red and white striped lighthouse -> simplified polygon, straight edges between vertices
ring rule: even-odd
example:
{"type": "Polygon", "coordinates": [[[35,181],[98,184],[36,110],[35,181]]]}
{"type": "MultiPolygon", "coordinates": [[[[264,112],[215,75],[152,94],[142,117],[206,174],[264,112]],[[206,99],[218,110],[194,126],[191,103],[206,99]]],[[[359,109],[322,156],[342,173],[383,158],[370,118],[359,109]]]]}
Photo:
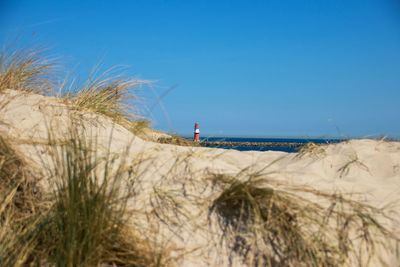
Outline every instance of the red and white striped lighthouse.
{"type": "Polygon", "coordinates": [[[200,140],[200,133],[199,124],[197,121],[194,126],[194,140],[195,142],[199,142],[200,140]]]}

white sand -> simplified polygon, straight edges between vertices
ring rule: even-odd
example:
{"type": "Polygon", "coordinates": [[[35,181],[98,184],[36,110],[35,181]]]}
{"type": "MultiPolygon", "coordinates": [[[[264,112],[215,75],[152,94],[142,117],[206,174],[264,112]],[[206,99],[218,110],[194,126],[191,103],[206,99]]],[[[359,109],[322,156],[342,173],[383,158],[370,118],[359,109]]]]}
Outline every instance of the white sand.
{"type": "MultiPolygon", "coordinates": [[[[213,233],[208,226],[207,220],[208,212],[207,207],[218,194],[211,189],[210,182],[206,177],[211,173],[221,173],[235,175],[247,167],[249,173],[259,172],[265,176],[295,186],[309,186],[327,192],[352,193],[352,197],[378,208],[385,208],[392,217],[389,227],[400,235],[399,223],[400,219],[400,143],[370,140],[354,140],[343,143],[325,146],[318,152],[301,155],[278,152],[244,152],[207,148],[181,147],[144,141],[122,127],[114,124],[107,118],[91,114],[79,114],[88,136],[96,136],[99,143],[98,150],[105,152],[111,139],[110,149],[114,153],[123,153],[129,145],[127,165],[132,166],[140,173],[140,189],[136,198],[131,200],[130,208],[141,210],[132,220],[132,225],[137,225],[143,236],[173,248],[180,266],[228,266],[227,256],[225,249],[216,249],[215,244],[217,233],[213,233]],[[169,226],[159,221],[150,202],[155,199],[155,191],[174,197],[180,203],[181,215],[169,214],[169,226]]],[[[0,95],[0,103],[7,104],[0,113],[0,133],[12,139],[14,144],[40,172],[40,158],[47,157],[49,152],[46,145],[49,128],[57,138],[62,138],[68,130],[70,109],[57,99],[31,94],[21,94],[10,90],[6,95],[0,95]]],[[[389,266],[400,266],[399,251],[384,251],[380,255],[388,262],[389,266]]],[[[369,266],[381,266],[377,259],[369,266]]],[[[47,181],[42,181],[42,187],[47,188],[47,181]]],[[[241,265],[238,261],[232,265],[241,265]]]]}

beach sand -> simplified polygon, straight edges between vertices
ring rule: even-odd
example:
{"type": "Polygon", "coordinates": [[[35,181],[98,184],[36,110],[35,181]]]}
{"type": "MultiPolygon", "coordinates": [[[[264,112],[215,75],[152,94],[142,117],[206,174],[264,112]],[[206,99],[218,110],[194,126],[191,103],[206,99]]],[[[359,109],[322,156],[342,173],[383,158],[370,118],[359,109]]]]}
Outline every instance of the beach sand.
{"type": "MultiPolygon", "coordinates": [[[[221,193],[221,189],[214,188],[211,177],[221,174],[243,181],[254,174],[267,182],[271,181],[271,186],[325,205],[318,197],[311,196],[295,188],[310,188],[327,193],[341,193],[352,199],[365,203],[385,212],[390,218],[383,217],[377,218],[396,235],[400,236],[400,143],[381,140],[352,140],[337,144],[319,146],[302,153],[239,151],[197,147],[184,147],[143,140],[104,116],[74,110],[59,99],[34,94],[22,93],[10,90],[0,96],[0,102],[4,106],[0,114],[0,131],[24,157],[35,172],[42,172],[44,162],[50,162],[51,157],[48,143],[50,131],[54,140],[62,140],[67,136],[71,123],[83,129],[81,133],[88,138],[96,138],[98,155],[109,153],[125,156],[126,169],[133,169],[137,176],[138,191],[135,197],[129,201],[129,208],[137,211],[130,221],[131,226],[145,238],[168,249],[177,266],[239,266],[246,264],[237,257],[230,258],[228,249],[220,244],[221,231],[216,227],[210,227],[209,208],[211,204],[221,193]],[[171,211],[159,202],[170,197],[179,204],[171,211]]],[[[398,242],[389,239],[388,244],[390,249],[378,247],[368,266],[383,266],[382,259],[390,266],[400,266],[398,242]]],[[[39,185],[46,191],[51,191],[51,185],[46,179],[42,179],[39,185]]],[[[347,260],[346,265],[357,266],[356,259],[347,260]]],[[[159,134],[154,134],[154,141],[158,138],[159,134]]]]}

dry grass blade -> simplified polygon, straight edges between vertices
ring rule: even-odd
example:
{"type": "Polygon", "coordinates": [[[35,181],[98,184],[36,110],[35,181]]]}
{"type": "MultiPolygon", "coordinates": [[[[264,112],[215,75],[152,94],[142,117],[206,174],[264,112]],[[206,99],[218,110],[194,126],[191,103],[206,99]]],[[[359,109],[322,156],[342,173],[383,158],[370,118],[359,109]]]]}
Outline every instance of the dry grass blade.
{"type": "Polygon", "coordinates": [[[347,200],[340,195],[325,194],[309,190],[303,193],[311,194],[320,198],[330,205],[326,207],[308,200],[290,192],[275,189],[267,184],[261,179],[251,179],[241,182],[233,178],[222,176],[215,177],[223,187],[223,192],[214,201],[209,209],[210,217],[215,214],[222,233],[222,243],[225,243],[232,252],[231,259],[236,255],[251,266],[340,266],[355,260],[361,266],[367,265],[376,245],[385,245],[384,241],[395,237],[375,218],[381,211],[359,202],[347,200]],[[356,254],[361,250],[369,254],[364,261],[356,254]]]}
{"type": "Polygon", "coordinates": [[[341,178],[349,174],[351,166],[357,166],[362,169],[368,172],[369,172],[369,168],[363,163],[359,160],[357,154],[355,154],[351,156],[347,162],[342,165],[338,170],[339,176],[341,178]]]}
{"type": "Polygon", "coordinates": [[[8,89],[39,93],[49,93],[53,86],[53,82],[50,75],[49,75],[55,65],[41,56],[41,52],[33,50],[21,50],[23,51],[5,52],[0,53],[0,93],[8,89]]]}
{"type": "Polygon", "coordinates": [[[34,181],[28,181],[28,173],[25,163],[7,141],[2,137],[0,137],[0,217],[0,266],[23,266],[33,250],[35,241],[33,234],[38,222],[37,218],[40,216],[35,209],[39,198],[37,192],[37,188],[33,190],[34,181]]]}
{"type": "MultiPolygon", "coordinates": [[[[10,194],[8,198],[11,201],[14,208],[18,209],[20,217],[29,216],[29,214],[33,212],[35,208],[36,202],[39,198],[39,189],[36,184],[36,177],[30,172],[21,156],[14,150],[9,142],[1,136],[0,138],[0,196],[8,195],[5,192],[10,194]]],[[[4,201],[0,206],[3,212],[8,201],[4,201]]]]}

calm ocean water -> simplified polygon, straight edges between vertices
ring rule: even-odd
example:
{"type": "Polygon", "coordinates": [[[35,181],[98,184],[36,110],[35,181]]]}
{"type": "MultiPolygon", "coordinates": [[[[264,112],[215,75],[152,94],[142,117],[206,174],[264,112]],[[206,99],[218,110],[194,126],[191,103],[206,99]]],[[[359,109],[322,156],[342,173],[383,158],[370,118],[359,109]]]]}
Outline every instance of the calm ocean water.
{"type": "Polygon", "coordinates": [[[231,142],[230,146],[212,145],[207,145],[210,147],[215,147],[227,149],[235,149],[241,151],[280,151],[287,152],[291,153],[296,152],[304,145],[311,142],[319,144],[338,143],[344,140],[338,139],[312,138],[254,138],[232,137],[203,137],[200,141],[217,142],[231,142]],[[240,145],[246,143],[245,147],[240,145]],[[269,143],[266,145],[262,144],[264,143],[269,143]],[[234,144],[237,143],[237,145],[234,144]]]}

